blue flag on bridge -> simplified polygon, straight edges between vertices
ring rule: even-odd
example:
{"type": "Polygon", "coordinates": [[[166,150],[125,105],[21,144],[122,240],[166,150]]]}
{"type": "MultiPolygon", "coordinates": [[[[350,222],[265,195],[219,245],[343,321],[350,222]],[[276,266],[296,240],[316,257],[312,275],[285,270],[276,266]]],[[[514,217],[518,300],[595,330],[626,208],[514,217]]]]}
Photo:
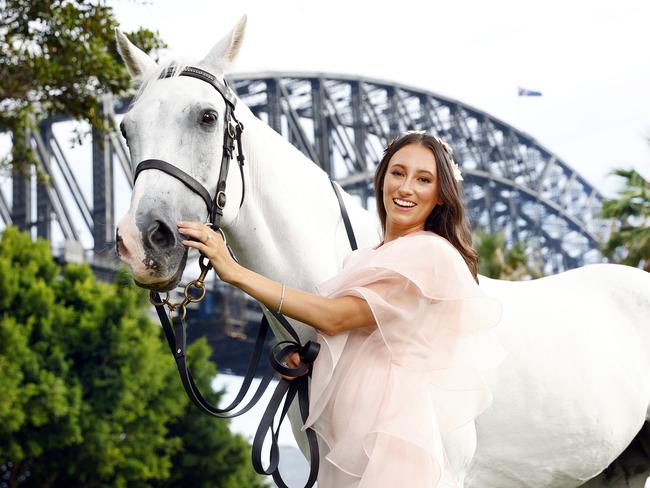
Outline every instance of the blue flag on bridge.
{"type": "Polygon", "coordinates": [[[520,86],[519,88],[518,86],[518,96],[542,96],[542,92],[527,89],[520,86]]]}

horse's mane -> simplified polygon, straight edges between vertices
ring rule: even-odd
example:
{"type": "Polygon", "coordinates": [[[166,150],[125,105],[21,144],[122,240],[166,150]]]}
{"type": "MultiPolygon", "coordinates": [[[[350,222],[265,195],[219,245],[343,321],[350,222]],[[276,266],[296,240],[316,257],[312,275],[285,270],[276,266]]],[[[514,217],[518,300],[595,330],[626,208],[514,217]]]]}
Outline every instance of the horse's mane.
{"type": "MultiPolygon", "coordinates": [[[[161,75],[171,69],[171,71],[166,78],[177,77],[182,73],[185,68],[193,66],[197,67],[201,67],[201,63],[194,62],[187,60],[176,60],[172,59],[159,64],[153,69],[144,74],[141,80],[136,93],[130,103],[129,110],[135,105],[148,89],[160,81],[161,75]]],[[[214,75],[223,80],[223,76],[219,73],[213,73],[214,75]]]]}
{"type": "Polygon", "coordinates": [[[129,110],[133,107],[150,87],[160,81],[160,76],[165,72],[171,69],[170,77],[176,77],[187,67],[191,65],[189,62],[181,62],[177,60],[169,60],[160,64],[154,69],[148,71],[143,77],[138,87],[138,89],[130,104],[129,110]]]}

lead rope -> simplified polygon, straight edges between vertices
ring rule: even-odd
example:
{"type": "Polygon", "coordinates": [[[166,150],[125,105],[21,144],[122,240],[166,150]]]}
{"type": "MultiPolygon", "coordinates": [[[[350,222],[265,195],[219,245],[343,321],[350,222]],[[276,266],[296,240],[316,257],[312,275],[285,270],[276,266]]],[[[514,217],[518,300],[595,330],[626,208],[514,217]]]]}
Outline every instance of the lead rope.
{"type": "MultiPolygon", "coordinates": [[[[254,437],[251,454],[254,470],[260,474],[270,475],[279,488],[288,488],[279,471],[279,451],[278,438],[281,425],[294,398],[298,395],[300,415],[304,426],[309,414],[309,383],[314,361],[319,351],[320,345],[312,340],[301,346],[299,337],[284,315],[262,307],[283,326],[293,339],[274,344],[269,356],[269,365],[255,393],[246,406],[236,412],[232,412],[246,396],[259,365],[261,354],[269,327],[269,323],[266,314],[262,318],[253,350],[242,385],[234,400],[227,407],[220,409],[209,402],[200,392],[189,370],[186,360],[186,305],[172,304],[166,298],[162,300],[157,292],[151,292],[151,300],[155,307],[170,349],[174,357],[184,389],[195,405],[204,413],[219,418],[234,418],[250,410],[262,396],[274,375],[274,371],[297,379],[290,381],[281,378],[263,415],[254,437]],[[272,432],[268,466],[265,470],[262,464],[262,448],[268,431],[272,432]],[[296,368],[291,368],[283,364],[286,357],[297,351],[302,363],[296,368]],[[277,427],[272,426],[283,399],[284,403],[277,427]],[[171,314],[166,314],[165,305],[171,306],[171,314]],[[173,315],[178,308],[180,313],[173,315]]],[[[189,303],[200,301],[205,295],[205,277],[212,266],[202,255],[199,261],[201,272],[200,278],[185,287],[185,300],[189,303]],[[193,286],[202,290],[200,296],[193,296],[191,292],[193,286]]],[[[308,427],[305,431],[309,446],[310,473],[304,488],[311,488],[316,481],[320,463],[317,438],[312,428],[308,427]]],[[[347,235],[352,249],[357,250],[356,238],[343,200],[336,183],[330,180],[339,204],[347,235]]],[[[237,261],[229,245],[224,241],[231,256],[237,261]]]]}

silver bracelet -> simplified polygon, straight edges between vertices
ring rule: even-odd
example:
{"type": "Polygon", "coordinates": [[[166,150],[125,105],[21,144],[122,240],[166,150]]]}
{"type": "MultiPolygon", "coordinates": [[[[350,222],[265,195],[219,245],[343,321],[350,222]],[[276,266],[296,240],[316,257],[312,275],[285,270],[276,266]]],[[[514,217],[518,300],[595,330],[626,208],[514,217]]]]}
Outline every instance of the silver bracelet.
{"type": "Polygon", "coordinates": [[[285,285],[283,282],[282,287],[282,289],[280,303],[277,312],[278,314],[282,312],[281,311],[285,295],[285,285]]]}

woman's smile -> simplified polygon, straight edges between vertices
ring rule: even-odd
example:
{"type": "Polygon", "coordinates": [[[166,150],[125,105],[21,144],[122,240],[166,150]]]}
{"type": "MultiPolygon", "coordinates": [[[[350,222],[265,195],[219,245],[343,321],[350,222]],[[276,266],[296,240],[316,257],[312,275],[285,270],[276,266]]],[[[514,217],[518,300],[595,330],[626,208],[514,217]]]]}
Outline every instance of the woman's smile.
{"type": "Polygon", "coordinates": [[[411,201],[402,199],[394,198],[393,201],[397,208],[404,211],[407,211],[415,207],[416,205],[418,205],[411,201]]]}

